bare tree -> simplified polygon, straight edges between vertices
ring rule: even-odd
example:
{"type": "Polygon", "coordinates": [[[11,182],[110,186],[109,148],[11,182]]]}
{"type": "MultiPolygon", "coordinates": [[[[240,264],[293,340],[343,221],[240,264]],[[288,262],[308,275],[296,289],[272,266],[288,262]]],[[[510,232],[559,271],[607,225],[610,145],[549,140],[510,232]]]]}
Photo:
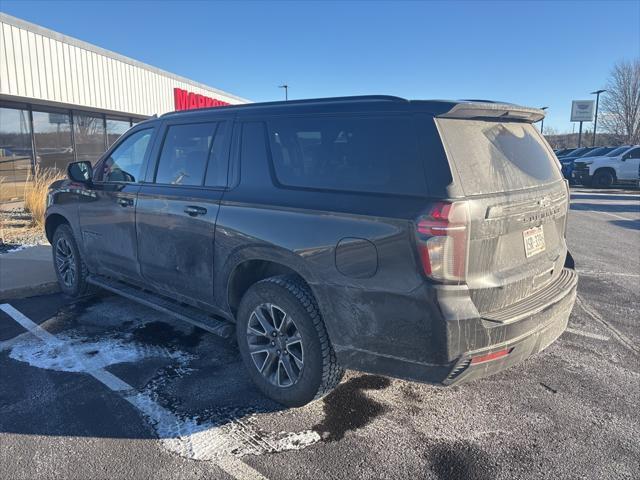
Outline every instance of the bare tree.
{"type": "Polygon", "coordinates": [[[630,144],[640,144],[640,58],[628,62],[623,61],[616,64],[612,71],[606,87],[607,91],[602,100],[602,110],[601,123],[604,129],[617,137],[623,142],[630,144]]]}

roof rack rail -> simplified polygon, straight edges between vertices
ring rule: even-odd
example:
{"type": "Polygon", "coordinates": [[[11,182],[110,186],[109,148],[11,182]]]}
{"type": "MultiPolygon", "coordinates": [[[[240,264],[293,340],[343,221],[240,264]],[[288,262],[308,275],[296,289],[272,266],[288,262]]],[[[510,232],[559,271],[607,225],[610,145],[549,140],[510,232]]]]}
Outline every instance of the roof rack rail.
{"type": "Polygon", "coordinates": [[[353,96],[331,97],[308,99],[250,103],[242,104],[235,104],[223,106],[168,112],[160,116],[162,117],[171,116],[176,114],[188,112],[199,112],[231,108],[243,108],[267,106],[311,104],[316,103],[331,103],[342,102],[347,103],[354,102],[377,101],[402,102],[408,102],[406,98],[388,95],[363,95],[361,96],[353,96]]]}

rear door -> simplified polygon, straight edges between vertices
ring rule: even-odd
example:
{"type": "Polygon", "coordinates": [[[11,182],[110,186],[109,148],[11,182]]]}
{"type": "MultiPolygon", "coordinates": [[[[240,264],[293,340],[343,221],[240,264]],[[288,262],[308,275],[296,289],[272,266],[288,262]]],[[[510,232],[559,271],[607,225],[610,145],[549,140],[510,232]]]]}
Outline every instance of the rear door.
{"type": "Polygon", "coordinates": [[[91,187],[81,192],[78,209],[82,239],[87,255],[87,262],[93,271],[125,279],[138,280],[140,276],[138,265],[135,220],[135,206],[141,178],[153,142],[155,128],[141,126],[126,135],[104,159],[97,164],[94,174],[94,181],[91,187]]]}
{"type": "Polygon", "coordinates": [[[168,120],[163,126],[158,146],[152,155],[155,161],[150,162],[146,181],[140,188],[136,213],[137,241],[139,263],[143,279],[158,290],[172,297],[213,304],[213,261],[215,225],[221,197],[227,182],[228,145],[229,121],[192,121],[168,120]]]}
{"type": "Polygon", "coordinates": [[[566,255],[565,228],[568,205],[568,192],[557,161],[550,148],[532,124],[524,122],[471,119],[437,118],[436,122],[453,172],[456,186],[469,202],[471,221],[467,282],[474,302],[481,313],[496,311],[525,298],[547,285],[560,275],[566,255]]]}

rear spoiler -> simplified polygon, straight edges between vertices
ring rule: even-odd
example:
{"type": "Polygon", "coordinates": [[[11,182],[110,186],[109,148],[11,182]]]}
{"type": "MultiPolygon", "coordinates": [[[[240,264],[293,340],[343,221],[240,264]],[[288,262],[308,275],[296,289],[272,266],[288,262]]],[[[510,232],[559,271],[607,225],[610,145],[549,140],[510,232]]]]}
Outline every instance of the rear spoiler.
{"type": "Polygon", "coordinates": [[[477,119],[484,119],[489,118],[507,120],[513,119],[533,123],[542,120],[545,116],[544,111],[540,109],[530,108],[512,104],[502,103],[464,101],[454,105],[452,109],[444,113],[437,115],[438,118],[477,119]]]}

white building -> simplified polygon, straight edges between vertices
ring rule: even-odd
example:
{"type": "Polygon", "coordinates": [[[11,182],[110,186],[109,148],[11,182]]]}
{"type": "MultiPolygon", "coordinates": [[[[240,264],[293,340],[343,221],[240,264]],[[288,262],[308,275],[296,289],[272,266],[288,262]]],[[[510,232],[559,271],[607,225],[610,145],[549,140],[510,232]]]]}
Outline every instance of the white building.
{"type": "Polygon", "coordinates": [[[244,103],[248,100],[165,71],[118,54],[8,15],[0,13],[0,181],[0,200],[22,196],[26,179],[39,167],[64,169],[69,162],[77,160],[94,160],[125,131],[133,124],[153,115],[175,110],[244,103]]]}

